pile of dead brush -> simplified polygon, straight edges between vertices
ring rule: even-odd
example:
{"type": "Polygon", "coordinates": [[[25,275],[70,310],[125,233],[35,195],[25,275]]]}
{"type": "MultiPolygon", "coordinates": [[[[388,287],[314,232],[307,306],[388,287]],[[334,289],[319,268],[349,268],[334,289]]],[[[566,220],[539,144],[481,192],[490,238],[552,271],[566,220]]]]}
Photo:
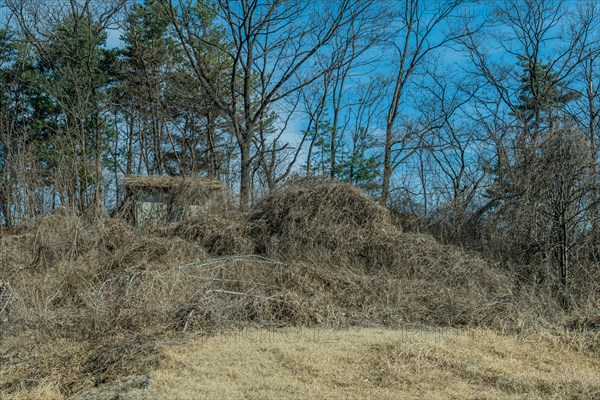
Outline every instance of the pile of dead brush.
{"type": "Polygon", "coordinates": [[[510,330],[555,312],[547,306],[531,318],[514,296],[511,278],[473,254],[440,244],[428,236],[405,233],[391,222],[389,211],[349,184],[312,180],[292,183],[265,198],[247,214],[232,212],[201,216],[197,219],[158,227],[136,228],[122,220],[107,217],[89,220],[78,214],[49,215],[12,234],[1,236],[0,349],[0,392],[21,393],[49,381],[63,395],[71,395],[85,387],[139,372],[156,360],[156,343],[172,334],[194,330],[208,332],[248,325],[273,326],[305,325],[320,326],[395,326],[414,323],[443,326],[482,326],[510,330]]]}

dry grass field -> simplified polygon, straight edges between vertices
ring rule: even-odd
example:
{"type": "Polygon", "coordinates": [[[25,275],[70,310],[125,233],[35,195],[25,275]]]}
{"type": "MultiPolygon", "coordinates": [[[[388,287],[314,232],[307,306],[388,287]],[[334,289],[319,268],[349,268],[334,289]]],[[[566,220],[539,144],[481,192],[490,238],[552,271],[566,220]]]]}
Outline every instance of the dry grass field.
{"type": "MultiPolygon", "coordinates": [[[[75,400],[242,399],[475,399],[600,399],[600,360],[596,355],[554,343],[542,338],[506,336],[484,329],[387,329],[365,328],[344,330],[297,328],[280,329],[246,329],[226,332],[212,336],[189,337],[180,343],[163,345],[160,349],[162,362],[141,379],[115,382],[75,396],[75,400]]],[[[34,399],[62,400],[66,398],[49,382],[30,391],[22,391],[5,398],[10,400],[34,399]]]]}
{"type": "Polygon", "coordinates": [[[122,398],[181,399],[313,399],[317,398],[340,399],[551,399],[600,399],[600,360],[592,355],[563,348],[542,341],[505,336],[485,330],[432,329],[428,330],[387,330],[377,329],[329,330],[290,328],[282,330],[247,330],[192,340],[180,345],[165,346],[161,349],[164,359],[159,368],[151,372],[149,388],[131,391],[122,398]]]}

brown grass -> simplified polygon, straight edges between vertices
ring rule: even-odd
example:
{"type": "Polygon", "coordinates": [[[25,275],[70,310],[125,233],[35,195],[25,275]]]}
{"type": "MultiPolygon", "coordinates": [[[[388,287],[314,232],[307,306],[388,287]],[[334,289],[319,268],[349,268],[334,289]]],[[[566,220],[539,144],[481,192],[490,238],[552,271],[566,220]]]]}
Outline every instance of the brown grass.
{"type": "Polygon", "coordinates": [[[600,361],[591,355],[553,346],[543,342],[525,340],[504,336],[485,330],[434,329],[430,330],[396,330],[364,329],[343,331],[296,328],[280,330],[249,330],[194,340],[179,346],[166,346],[161,349],[166,361],[150,375],[151,384],[148,390],[138,390],[123,398],[176,399],[219,398],[226,399],[362,399],[367,398],[402,399],[597,399],[600,395],[600,361]]]}
{"type": "Polygon", "coordinates": [[[162,235],[166,238],[174,237],[178,237],[201,244],[212,256],[235,255],[246,255],[254,253],[254,242],[248,233],[247,222],[244,215],[237,212],[228,211],[226,212],[200,215],[195,219],[174,224],[167,229],[162,231],[162,235]]]}

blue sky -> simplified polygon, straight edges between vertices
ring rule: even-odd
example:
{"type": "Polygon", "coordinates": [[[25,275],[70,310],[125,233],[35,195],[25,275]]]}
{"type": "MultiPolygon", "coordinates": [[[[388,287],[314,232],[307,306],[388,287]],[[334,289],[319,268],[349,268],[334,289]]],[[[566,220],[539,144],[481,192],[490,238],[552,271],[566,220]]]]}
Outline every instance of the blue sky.
{"type": "Polygon", "coordinates": [[[119,29],[112,28],[107,30],[107,34],[106,47],[109,48],[119,48],[123,46],[123,43],[120,37],[123,33],[124,32],[120,29],[119,29]]]}
{"type": "MultiPolygon", "coordinates": [[[[464,49],[460,49],[459,44],[451,47],[440,48],[436,53],[439,57],[440,64],[439,68],[451,84],[466,83],[468,76],[464,70],[472,67],[464,49]]],[[[393,50],[380,46],[371,51],[371,55],[377,56],[380,60],[375,64],[362,67],[355,71],[355,76],[348,86],[348,91],[350,92],[349,101],[356,95],[352,95],[353,89],[376,74],[394,76],[396,72],[394,61],[397,56],[393,50]]],[[[516,68],[517,64],[516,56],[507,54],[500,45],[515,45],[509,41],[503,43],[486,39],[484,50],[490,53],[493,61],[500,62],[508,68],[516,68]]],[[[296,115],[291,119],[282,137],[283,140],[289,142],[292,146],[297,144],[301,138],[302,132],[306,129],[307,121],[305,115],[302,111],[296,111],[296,115]]],[[[465,4],[460,10],[461,15],[471,16],[473,25],[481,22],[485,16],[491,13],[494,6],[502,3],[490,2],[473,2],[465,4]]],[[[405,92],[401,109],[401,114],[408,118],[419,118],[419,112],[416,107],[418,98],[422,93],[416,86],[409,86],[405,92]]],[[[108,32],[107,47],[118,47],[122,45],[120,38],[122,31],[113,29],[108,32]]],[[[553,49],[559,41],[558,39],[547,43],[547,47],[543,51],[543,56],[549,57],[553,56],[553,49]]],[[[384,122],[382,117],[373,128],[374,135],[381,137],[383,133],[384,122]]],[[[573,0],[565,2],[565,11],[573,11],[578,6],[584,3],[580,1],[573,0]]],[[[445,33],[446,26],[442,24],[439,30],[433,33],[431,37],[433,41],[439,40],[445,33]]],[[[493,28],[493,33],[511,33],[506,27],[498,26],[493,28]]],[[[413,77],[413,83],[420,80],[427,85],[426,78],[424,81],[418,74],[413,77]]],[[[382,103],[384,116],[385,112],[386,100],[382,103]]],[[[284,107],[276,106],[276,111],[281,111],[284,107]]],[[[468,118],[465,113],[462,118],[468,118]]],[[[386,99],[390,97],[388,92],[386,99]]]]}

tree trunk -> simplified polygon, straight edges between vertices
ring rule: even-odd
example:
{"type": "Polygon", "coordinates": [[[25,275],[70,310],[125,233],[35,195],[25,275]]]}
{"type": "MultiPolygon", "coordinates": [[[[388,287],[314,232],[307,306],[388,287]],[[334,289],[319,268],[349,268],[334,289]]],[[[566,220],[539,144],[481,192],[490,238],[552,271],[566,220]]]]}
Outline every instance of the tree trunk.
{"type": "Polygon", "coordinates": [[[211,112],[207,112],[206,119],[207,117],[207,167],[208,177],[214,179],[219,179],[219,168],[217,160],[215,145],[216,131],[216,127],[215,123],[214,118],[211,112]]]}
{"type": "Polygon", "coordinates": [[[244,138],[239,143],[241,159],[240,172],[240,211],[247,211],[249,207],[250,191],[250,175],[251,171],[250,158],[250,140],[247,140],[248,135],[244,135],[244,138]]]}
{"type": "Polygon", "coordinates": [[[130,115],[128,118],[129,120],[129,131],[127,147],[126,171],[126,175],[131,175],[133,172],[133,151],[134,135],[135,127],[134,129],[135,122],[133,116],[130,115]]]}
{"type": "Polygon", "coordinates": [[[391,178],[392,172],[392,162],[391,158],[392,150],[392,124],[388,123],[386,129],[386,136],[384,154],[384,164],[383,177],[381,197],[380,200],[381,204],[386,205],[388,201],[390,185],[391,178]]]}
{"type": "Polygon", "coordinates": [[[593,184],[591,214],[592,240],[593,251],[596,253],[597,249],[598,238],[600,238],[600,228],[597,223],[600,217],[600,187],[598,184],[598,150],[596,140],[596,133],[595,126],[598,113],[596,109],[595,100],[596,95],[593,83],[593,55],[590,48],[589,61],[589,74],[587,78],[588,82],[587,88],[589,123],[589,137],[591,152],[590,173],[593,184]]]}
{"type": "Polygon", "coordinates": [[[559,220],[559,252],[558,256],[559,260],[559,281],[560,279],[559,297],[561,304],[564,308],[568,308],[568,277],[569,267],[568,244],[568,237],[566,216],[562,211],[559,220]]]}
{"type": "Polygon", "coordinates": [[[315,130],[309,146],[307,157],[307,165],[306,176],[310,178],[312,171],[311,172],[312,155],[313,151],[316,140],[319,133],[319,121],[318,118],[315,122],[315,130]]]}

